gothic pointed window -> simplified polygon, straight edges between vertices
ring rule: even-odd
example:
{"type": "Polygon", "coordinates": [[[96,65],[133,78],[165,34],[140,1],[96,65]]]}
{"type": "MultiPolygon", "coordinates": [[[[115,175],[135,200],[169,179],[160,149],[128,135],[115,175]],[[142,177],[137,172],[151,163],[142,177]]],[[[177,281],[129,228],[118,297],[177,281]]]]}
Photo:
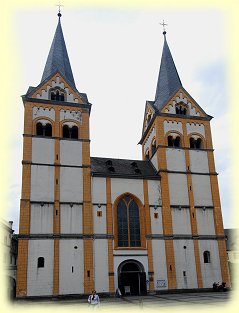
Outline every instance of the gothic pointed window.
{"type": "Polygon", "coordinates": [[[127,195],[118,202],[117,209],[117,214],[118,246],[121,247],[141,247],[140,230],[140,223],[139,208],[137,203],[132,197],[127,195]]]}

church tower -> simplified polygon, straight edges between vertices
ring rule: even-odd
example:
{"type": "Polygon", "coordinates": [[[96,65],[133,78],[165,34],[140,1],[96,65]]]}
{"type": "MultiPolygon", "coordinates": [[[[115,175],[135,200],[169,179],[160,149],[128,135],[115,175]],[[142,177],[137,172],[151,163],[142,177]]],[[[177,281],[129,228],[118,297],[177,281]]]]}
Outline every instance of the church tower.
{"type": "Polygon", "coordinates": [[[171,54],[166,38],[166,32],[164,29],[164,43],[156,91],[155,100],[146,102],[145,114],[141,141],[143,159],[151,162],[161,177],[163,237],[165,238],[165,252],[167,263],[168,289],[201,288],[210,288],[216,277],[221,281],[229,282],[226,251],[217,176],[214,161],[214,156],[210,125],[211,116],[207,114],[183,87],[171,54]]]}
{"type": "Polygon", "coordinates": [[[22,174],[22,189],[20,209],[19,244],[17,283],[17,297],[64,294],[64,288],[73,289],[75,293],[89,292],[93,289],[92,276],[92,241],[87,240],[87,234],[92,233],[92,224],[90,158],[89,120],[91,107],[86,94],[79,92],[76,88],[61,26],[61,13],[58,12],[58,23],[40,84],[36,87],[29,87],[27,93],[22,97],[24,106],[24,124],[22,174]],[[63,240],[59,240],[63,233],[69,234],[63,240]],[[86,234],[86,239],[82,240],[82,235],[86,234]],[[67,280],[66,284],[59,283],[67,280]]]}

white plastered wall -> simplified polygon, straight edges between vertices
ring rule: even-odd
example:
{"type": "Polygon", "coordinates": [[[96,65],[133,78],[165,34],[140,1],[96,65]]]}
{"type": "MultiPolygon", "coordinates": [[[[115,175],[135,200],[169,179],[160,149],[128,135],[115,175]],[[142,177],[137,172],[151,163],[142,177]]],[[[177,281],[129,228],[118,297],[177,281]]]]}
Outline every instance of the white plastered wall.
{"type": "Polygon", "coordinates": [[[37,107],[33,107],[32,110],[32,119],[38,118],[41,117],[45,117],[49,118],[54,121],[55,119],[55,110],[53,108],[37,107]]]}
{"type": "Polygon", "coordinates": [[[182,123],[181,122],[173,121],[166,121],[165,119],[164,124],[164,134],[165,134],[169,131],[177,131],[181,133],[182,134],[183,134],[182,125],[182,123]]]}
{"type": "Polygon", "coordinates": [[[199,208],[197,209],[196,210],[197,228],[197,230],[199,235],[215,235],[215,229],[214,222],[213,209],[203,209],[199,208]]]}
{"type": "Polygon", "coordinates": [[[210,177],[206,175],[192,175],[192,182],[193,188],[194,202],[195,206],[212,206],[212,199],[211,190],[210,177]]]}
{"type": "Polygon", "coordinates": [[[177,285],[177,289],[183,289],[198,288],[197,281],[196,269],[194,251],[194,247],[193,240],[183,240],[179,239],[181,240],[173,240],[176,272],[177,285]],[[183,275],[184,270],[186,272],[186,276],[183,275]],[[186,246],[186,249],[184,249],[184,246],[186,246]]]}
{"type": "Polygon", "coordinates": [[[207,173],[209,172],[208,161],[207,151],[194,150],[190,150],[189,152],[190,158],[190,169],[192,172],[203,173],[207,173]]]}
{"type": "Polygon", "coordinates": [[[63,202],[83,202],[83,177],[82,168],[75,168],[61,167],[60,170],[60,201],[63,202]]]}
{"type": "Polygon", "coordinates": [[[95,239],[94,242],[94,248],[93,246],[94,252],[94,270],[95,284],[95,288],[97,292],[109,292],[109,278],[108,271],[109,273],[108,266],[108,240],[106,239],[95,239]]]}
{"type": "Polygon", "coordinates": [[[78,141],[66,140],[60,140],[60,163],[63,165],[72,165],[81,166],[82,164],[82,143],[78,141]]]}
{"type": "Polygon", "coordinates": [[[186,126],[187,130],[187,134],[193,133],[197,133],[201,134],[205,139],[205,129],[203,124],[195,123],[187,123],[186,126]]]}
{"type": "Polygon", "coordinates": [[[152,250],[153,258],[154,278],[154,284],[155,290],[163,290],[168,289],[168,284],[166,260],[165,245],[165,241],[163,240],[152,240],[152,250]]]}
{"type": "Polygon", "coordinates": [[[30,200],[33,201],[41,201],[45,202],[49,201],[50,202],[54,201],[54,167],[52,166],[35,165],[31,165],[31,187],[30,200]]]}
{"type": "Polygon", "coordinates": [[[48,164],[54,164],[54,146],[55,142],[54,139],[50,139],[40,138],[34,137],[36,138],[32,138],[32,161],[33,163],[48,164]]]}
{"type": "Polygon", "coordinates": [[[186,235],[191,234],[191,227],[190,216],[190,212],[189,208],[182,208],[180,209],[176,208],[172,208],[171,210],[172,216],[173,234],[175,234],[186,235]]]}
{"type": "Polygon", "coordinates": [[[150,160],[153,165],[158,172],[159,167],[158,169],[158,166],[157,153],[156,152],[150,160]]]}
{"type": "Polygon", "coordinates": [[[27,282],[27,296],[43,296],[52,295],[53,291],[53,263],[54,241],[52,240],[29,240],[28,249],[28,259],[27,282]],[[44,268],[37,268],[38,258],[40,257],[44,257],[44,268]]]}
{"type": "Polygon", "coordinates": [[[103,204],[107,203],[106,202],[106,178],[96,177],[92,177],[92,203],[103,204]]]}
{"type": "Polygon", "coordinates": [[[160,181],[158,180],[148,180],[148,190],[149,204],[152,205],[162,205],[162,201],[161,190],[160,181]]]}
{"type": "Polygon", "coordinates": [[[59,294],[80,294],[84,293],[84,259],[83,240],[79,239],[60,239],[59,256],[59,294]]]}
{"type": "Polygon", "coordinates": [[[216,240],[199,240],[199,248],[201,267],[203,286],[205,288],[212,288],[213,281],[214,282],[221,282],[222,280],[221,273],[220,258],[219,260],[218,244],[216,240]],[[204,251],[209,251],[210,253],[210,263],[204,263],[203,254],[204,251]]]}
{"type": "Polygon", "coordinates": [[[42,206],[39,204],[31,204],[30,225],[30,233],[33,234],[49,234],[53,233],[53,204],[45,204],[42,206]]]}
{"type": "Polygon", "coordinates": [[[167,147],[166,152],[167,170],[178,171],[185,171],[186,169],[185,155],[185,151],[182,149],[168,148],[167,147]]]}
{"type": "Polygon", "coordinates": [[[112,178],[111,181],[111,190],[112,198],[112,202],[113,204],[116,199],[116,198],[124,193],[128,192],[131,193],[140,199],[141,202],[144,203],[143,181],[144,180],[134,179],[126,179],[116,178],[112,178]]]}
{"type": "Polygon", "coordinates": [[[68,234],[80,234],[83,232],[82,229],[82,205],[74,204],[72,206],[69,204],[61,204],[60,209],[60,215],[61,229],[61,233],[68,234]]]}
{"type": "Polygon", "coordinates": [[[151,225],[151,233],[154,234],[163,234],[162,214],[162,208],[160,207],[159,206],[156,210],[154,207],[150,207],[151,225]],[[158,213],[158,217],[156,218],[154,217],[154,213],[158,213]]]}
{"type": "Polygon", "coordinates": [[[81,113],[80,111],[68,110],[62,110],[64,109],[60,110],[60,121],[62,121],[66,119],[75,120],[76,122],[80,122],[80,123],[82,122],[82,118],[81,113]]]}
{"type": "Polygon", "coordinates": [[[189,205],[188,190],[187,183],[187,179],[186,174],[175,174],[169,173],[168,176],[169,189],[170,197],[170,204],[173,205],[189,205]]]}
{"type": "Polygon", "coordinates": [[[97,234],[105,234],[107,233],[106,216],[106,207],[105,205],[101,205],[100,209],[98,206],[99,205],[93,205],[93,217],[94,233],[97,234]],[[97,211],[101,211],[102,212],[102,216],[97,216],[97,211]]]}

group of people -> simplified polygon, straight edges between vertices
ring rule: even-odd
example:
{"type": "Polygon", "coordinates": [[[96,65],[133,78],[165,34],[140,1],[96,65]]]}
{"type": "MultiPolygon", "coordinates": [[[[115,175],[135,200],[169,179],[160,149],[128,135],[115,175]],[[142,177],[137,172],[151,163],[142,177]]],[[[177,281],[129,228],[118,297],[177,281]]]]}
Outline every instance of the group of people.
{"type": "Polygon", "coordinates": [[[221,284],[218,282],[216,283],[215,281],[213,284],[213,290],[216,291],[226,291],[227,290],[226,288],[226,284],[227,283],[223,282],[221,284]]]}

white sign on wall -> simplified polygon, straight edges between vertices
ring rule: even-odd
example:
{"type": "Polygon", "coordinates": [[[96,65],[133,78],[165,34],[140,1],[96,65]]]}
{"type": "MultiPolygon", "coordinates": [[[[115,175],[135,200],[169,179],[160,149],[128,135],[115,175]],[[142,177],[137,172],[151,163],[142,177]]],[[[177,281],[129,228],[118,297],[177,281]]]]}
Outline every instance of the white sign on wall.
{"type": "Polygon", "coordinates": [[[166,280],[157,280],[156,288],[159,288],[166,287],[166,280]]]}

